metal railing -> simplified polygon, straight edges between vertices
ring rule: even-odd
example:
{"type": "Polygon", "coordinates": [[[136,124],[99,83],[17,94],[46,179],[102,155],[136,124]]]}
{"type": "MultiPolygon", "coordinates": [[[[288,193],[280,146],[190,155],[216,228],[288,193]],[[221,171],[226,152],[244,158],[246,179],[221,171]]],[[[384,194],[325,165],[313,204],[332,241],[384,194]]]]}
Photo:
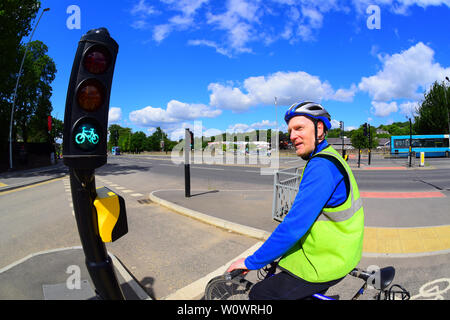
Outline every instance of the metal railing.
{"type": "Polygon", "coordinates": [[[296,196],[297,195],[301,177],[301,172],[304,168],[293,167],[281,170],[274,173],[274,192],[273,201],[272,218],[277,221],[281,222],[289,211],[296,196]]]}

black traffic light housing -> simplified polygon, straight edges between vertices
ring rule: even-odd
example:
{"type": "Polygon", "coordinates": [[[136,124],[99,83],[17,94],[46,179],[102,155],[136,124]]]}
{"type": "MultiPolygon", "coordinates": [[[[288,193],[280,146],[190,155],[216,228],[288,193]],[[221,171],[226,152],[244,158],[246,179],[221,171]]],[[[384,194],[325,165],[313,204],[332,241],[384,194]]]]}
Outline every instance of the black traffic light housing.
{"type": "Polygon", "coordinates": [[[189,130],[190,138],[190,149],[193,150],[194,148],[194,136],[193,132],[189,130]]]}
{"type": "Polygon", "coordinates": [[[365,123],[363,125],[363,132],[364,136],[366,136],[367,138],[368,134],[368,125],[369,124],[365,123]]]}
{"type": "Polygon", "coordinates": [[[107,134],[109,103],[113,75],[118,49],[118,45],[105,28],[91,29],[80,39],[71,73],[66,101],[64,124],[64,142],[63,151],[64,163],[69,167],[81,169],[95,169],[105,164],[107,160],[107,134]]]}

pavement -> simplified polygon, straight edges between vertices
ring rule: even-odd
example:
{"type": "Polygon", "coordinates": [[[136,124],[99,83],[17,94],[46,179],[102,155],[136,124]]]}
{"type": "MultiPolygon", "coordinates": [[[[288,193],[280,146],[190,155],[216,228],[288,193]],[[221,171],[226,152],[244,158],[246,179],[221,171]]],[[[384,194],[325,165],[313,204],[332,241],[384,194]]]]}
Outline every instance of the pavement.
{"type": "MultiPolygon", "coordinates": [[[[362,197],[366,220],[372,221],[372,225],[366,225],[363,247],[363,256],[372,257],[408,257],[447,253],[450,252],[450,217],[440,209],[450,202],[448,198],[424,199],[420,202],[427,211],[426,217],[414,219],[407,211],[402,212],[401,208],[407,208],[408,199],[382,199],[393,203],[383,206],[383,210],[379,210],[380,199],[366,198],[362,197]],[[443,205],[427,206],[426,201],[441,201],[443,205]],[[423,226],[430,221],[439,221],[441,225],[423,226]],[[398,227],[388,225],[394,221],[398,227]]],[[[193,190],[191,198],[186,198],[183,190],[158,190],[149,194],[150,200],[182,214],[213,225],[264,241],[277,226],[278,223],[271,218],[273,190],[193,190]]]]}
{"type": "MultiPolygon", "coordinates": [[[[379,211],[380,200],[372,196],[363,197],[366,221],[363,251],[363,257],[371,258],[376,257],[385,258],[438,256],[450,252],[450,216],[442,213],[442,206],[449,208],[448,192],[434,197],[429,195],[420,200],[427,212],[427,220],[415,219],[409,214],[399,214],[407,204],[405,199],[383,199],[383,202],[396,201],[379,211]],[[436,206],[426,206],[426,200],[443,202],[436,206]],[[438,225],[426,225],[430,221],[438,221],[438,225]],[[397,217],[392,224],[394,214],[397,217]]],[[[257,245],[261,244],[279,224],[271,218],[273,193],[273,189],[261,190],[191,190],[191,197],[186,198],[183,190],[156,190],[149,195],[150,200],[179,213],[215,226],[260,240],[257,245]]],[[[8,288],[0,291],[0,299],[67,300],[84,300],[97,299],[85,265],[84,255],[81,247],[70,247],[35,253],[0,269],[0,288],[8,288]],[[80,290],[72,290],[69,280],[72,271],[78,277],[80,290]],[[42,263],[48,264],[50,268],[33,268],[42,263]],[[75,265],[75,271],[67,268],[75,265]],[[17,281],[17,279],[28,279],[25,281],[17,281]],[[38,269],[41,274],[34,274],[38,269]]],[[[19,188],[26,188],[32,185],[61,178],[67,174],[67,168],[60,162],[55,166],[25,171],[4,173],[0,174],[0,194],[19,188]]],[[[122,291],[128,300],[152,299],[120,261],[110,253],[122,291]]],[[[220,274],[224,270],[225,264],[221,270],[217,270],[191,285],[197,291],[184,295],[182,290],[171,297],[173,299],[201,299],[201,291],[206,281],[214,274],[220,274]]],[[[397,165],[386,167],[374,165],[378,170],[402,170],[397,165]]],[[[353,170],[364,170],[364,168],[356,168],[353,163],[353,170]]],[[[422,170],[433,169],[429,167],[422,170]]]]}

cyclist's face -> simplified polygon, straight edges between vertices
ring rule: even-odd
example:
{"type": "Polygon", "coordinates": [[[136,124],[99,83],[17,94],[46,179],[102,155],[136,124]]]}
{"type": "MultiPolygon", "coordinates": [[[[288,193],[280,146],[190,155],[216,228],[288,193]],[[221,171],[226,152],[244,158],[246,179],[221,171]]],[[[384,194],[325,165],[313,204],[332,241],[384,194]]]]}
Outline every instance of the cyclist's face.
{"type": "MultiPolygon", "coordinates": [[[[290,139],[295,147],[297,155],[303,158],[307,158],[314,150],[315,146],[315,134],[314,123],[309,119],[303,116],[295,116],[289,121],[288,128],[290,139]]],[[[323,134],[323,124],[319,120],[318,125],[318,136],[322,136],[320,135],[323,134]]]]}

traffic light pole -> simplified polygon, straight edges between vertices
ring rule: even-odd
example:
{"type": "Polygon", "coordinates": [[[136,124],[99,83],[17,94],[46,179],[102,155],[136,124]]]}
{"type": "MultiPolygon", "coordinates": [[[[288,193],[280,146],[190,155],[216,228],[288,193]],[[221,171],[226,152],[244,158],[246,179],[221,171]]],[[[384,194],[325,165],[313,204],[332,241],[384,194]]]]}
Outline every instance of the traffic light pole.
{"type": "Polygon", "coordinates": [[[191,141],[191,136],[189,130],[190,129],[185,129],[185,149],[184,147],[185,153],[185,163],[184,167],[185,179],[185,197],[188,197],[187,198],[191,196],[190,191],[190,161],[191,141]]]}
{"type": "Polygon", "coordinates": [[[102,299],[113,300],[123,300],[125,299],[115,274],[111,258],[108,256],[104,242],[100,239],[96,211],[93,203],[96,197],[95,178],[94,169],[80,169],[70,168],[70,177],[72,197],[76,221],[77,223],[79,234],[86,260],[85,260],[88,271],[93,282],[97,293],[102,299]]]}
{"type": "Polygon", "coordinates": [[[372,138],[371,140],[372,136],[371,135],[370,124],[368,124],[368,135],[369,141],[368,158],[368,165],[371,165],[371,148],[372,138]]]}

